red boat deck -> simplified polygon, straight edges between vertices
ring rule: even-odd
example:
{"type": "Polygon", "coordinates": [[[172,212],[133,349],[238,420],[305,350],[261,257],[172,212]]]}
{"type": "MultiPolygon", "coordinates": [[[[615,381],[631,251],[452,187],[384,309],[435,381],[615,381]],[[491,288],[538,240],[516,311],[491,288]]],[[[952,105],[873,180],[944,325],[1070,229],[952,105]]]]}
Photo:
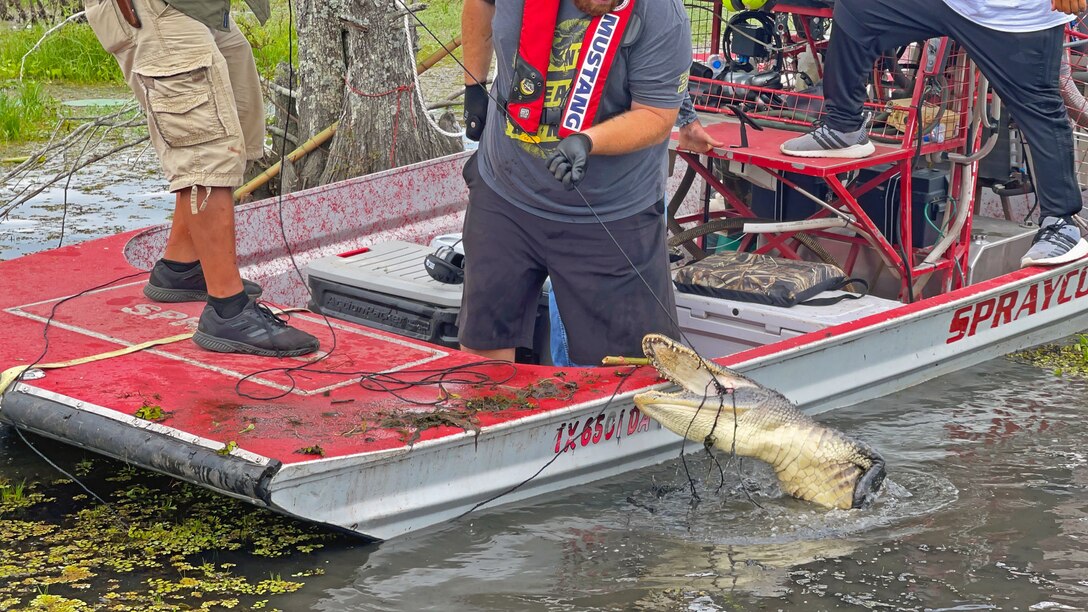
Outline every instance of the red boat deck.
{"type": "MultiPolygon", "coordinates": [[[[567,369],[537,366],[491,364],[460,352],[330,318],[336,337],[335,349],[310,369],[288,373],[285,369],[307,366],[315,357],[280,359],[207,352],[187,339],[104,360],[48,371],[44,378],[23,383],[130,416],[146,406],[162,408],[161,425],[290,464],[318,459],[317,447],[329,458],[403,447],[414,442],[459,434],[472,427],[493,425],[611,395],[622,380],[624,392],[657,382],[656,375],[648,367],[632,373],[630,368],[567,369]],[[504,381],[498,386],[470,383],[417,386],[393,393],[359,383],[365,373],[387,373],[401,380],[417,381],[447,368],[467,368],[456,375],[462,382],[469,372],[485,380],[504,381]],[[446,398],[440,407],[425,405],[446,398]]],[[[34,362],[43,351],[45,321],[54,313],[48,331],[48,350],[38,363],[58,363],[193,331],[203,303],[157,304],[145,298],[141,290],[147,276],[124,260],[123,246],[136,232],[125,234],[0,263],[0,323],[4,340],[0,347],[0,370],[34,362]],[[57,304],[67,297],[107,283],[105,287],[57,304]]],[[[321,338],[323,351],[333,346],[332,332],[323,317],[309,313],[292,313],[292,323],[321,338]]]]}

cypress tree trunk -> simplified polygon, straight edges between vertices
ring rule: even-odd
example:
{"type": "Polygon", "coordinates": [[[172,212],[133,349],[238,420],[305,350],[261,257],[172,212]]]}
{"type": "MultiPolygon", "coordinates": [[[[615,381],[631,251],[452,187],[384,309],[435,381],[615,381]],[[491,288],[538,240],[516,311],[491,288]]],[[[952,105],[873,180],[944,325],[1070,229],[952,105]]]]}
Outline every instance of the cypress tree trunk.
{"type": "Polygon", "coordinates": [[[395,0],[300,0],[298,4],[299,58],[299,93],[297,100],[300,140],[305,140],[338,120],[339,127],[331,144],[306,156],[293,168],[286,168],[285,185],[288,191],[341,180],[460,151],[460,142],[455,138],[444,136],[431,125],[415,88],[415,53],[405,29],[405,17],[401,5],[395,0]]]}

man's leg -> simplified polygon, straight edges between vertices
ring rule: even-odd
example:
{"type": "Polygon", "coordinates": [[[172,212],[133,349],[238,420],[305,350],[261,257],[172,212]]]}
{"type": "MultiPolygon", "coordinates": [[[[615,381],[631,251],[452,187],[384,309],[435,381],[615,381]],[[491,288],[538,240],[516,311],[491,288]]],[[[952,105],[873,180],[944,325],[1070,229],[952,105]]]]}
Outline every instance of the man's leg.
{"type": "MultiPolygon", "coordinates": [[[[172,233],[185,231],[191,239],[182,242],[178,248],[190,248],[202,265],[209,297],[225,298],[241,293],[243,287],[237,264],[234,211],[232,191],[229,187],[214,187],[210,188],[195,187],[178,191],[172,233]],[[191,189],[197,189],[197,200],[205,203],[205,207],[197,215],[192,214],[190,203],[191,189]]],[[[168,245],[166,259],[172,259],[168,245]]]]}
{"type": "Polygon", "coordinates": [[[465,271],[462,304],[458,316],[459,340],[463,351],[491,359],[514,361],[516,346],[532,347],[537,310],[546,273],[539,250],[539,228],[546,221],[509,204],[482,181],[476,168],[477,160],[474,155],[467,161],[463,174],[469,189],[469,205],[463,228],[463,243],[465,251],[465,271]]]}
{"type": "Polygon", "coordinates": [[[1040,227],[1032,246],[1022,259],[1021,265],[1055,265],[1078,259],[1088,253],[1088,244],[1070,217],[1081,210],[1081,192],[1076,180],[1073,135],[1067,110],[1060,94],[1059,75],[1065,26],[1056,26],[1047,30],[1019,33],[997,32],[961,18],[952,22],[953,35],[966,49],[1008,109],[1013,119],[1026,138],[1031,152],[1033,181],[1040,208],[1040,227]]]}
{"type": "Polygon", "coordinates": [[[834,27],[831,34],[824,72],[823,88],[826,110],[823,124],[811,133],[783,143],[781,150],[786,154],[805,157],[835,157],[858,158],[867,156],[875,151],[863,125],[863,104],[866,98],[866,85],[876,61],[883,51],[897,48],[908,43],[941,35],[941,21],[933,16],[933,11],[948,7],[940,0],[838,0],[834,10],[834,27]]]}
{"type": "Polygon", "coordinates": [[[573,224],[554,223],[544,228],[553,290],[568,336],[570,361],[577,364],[600,364],[602,357],[609,356],[642,356],[642,338],[652,332],[678,338],[674,289],[669,268],[664,217],[665,203],[661,201],[630,217],[606,223],[611,233],[621,243],[619,248],[597,223],[573,224]]]}

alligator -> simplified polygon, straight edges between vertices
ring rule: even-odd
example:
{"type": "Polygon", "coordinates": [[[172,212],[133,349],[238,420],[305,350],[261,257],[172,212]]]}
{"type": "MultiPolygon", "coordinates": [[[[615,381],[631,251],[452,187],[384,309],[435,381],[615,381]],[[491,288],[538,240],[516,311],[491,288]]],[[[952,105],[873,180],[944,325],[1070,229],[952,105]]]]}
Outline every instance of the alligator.
{"type": "Polygon", "coordinates": [[[674,433],[736,455],[758,459],[770,464],[776,473],[782,490],[792,496],[830,508],[866,508],[878,492],[886,474],[884,458],[867,444],[821,424],[802,412],[780,394],[739,373],[707,361],[688,348],[665,336],[650,333],[643,340],[643,349],[649,361],[663,377],[683,388],[679,393],[649,391],[635,395],[634,400],[639,409],[674,433]]]}

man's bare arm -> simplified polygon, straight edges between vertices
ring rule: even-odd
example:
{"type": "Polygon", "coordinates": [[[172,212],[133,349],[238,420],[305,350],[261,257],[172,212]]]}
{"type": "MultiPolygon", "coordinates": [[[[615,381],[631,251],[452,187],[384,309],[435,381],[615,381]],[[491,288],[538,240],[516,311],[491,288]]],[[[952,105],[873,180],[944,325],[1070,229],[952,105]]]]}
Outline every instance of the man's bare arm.
{"type": "Polygon", "coordinates": [[[589,137],[592,143],[592,154],[597,155],[620,155],[630,153],[662,142],[669,137],[678,114],[678,109],[666,109],[648,106],[633,101],[631,109],[600,124],[591,127],[582,133],[589,137]]]}
{"type": "Polygon", "coordinates": [[[1086,0],[1052,0],[1052,10],[1059,11],[1069,14],[1075,15],[1084,12],[1086,9],[1086,0]]]}
{"type": "Polygon", "coordinates": [[[483,84],[486,80],[489,73],[493,51],[492,34],[492,18],[495,11],[494,0],[464,0],[462,12],[462,30],[463,60],[466,69],[465,80],[465,85],[483,84]]]}

